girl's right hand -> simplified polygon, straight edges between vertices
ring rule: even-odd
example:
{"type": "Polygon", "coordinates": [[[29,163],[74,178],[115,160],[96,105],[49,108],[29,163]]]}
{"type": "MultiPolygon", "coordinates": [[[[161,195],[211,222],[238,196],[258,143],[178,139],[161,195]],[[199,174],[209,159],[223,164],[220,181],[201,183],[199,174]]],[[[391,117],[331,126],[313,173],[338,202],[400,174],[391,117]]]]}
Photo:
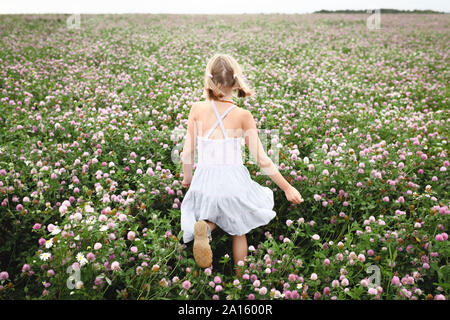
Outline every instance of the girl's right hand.
{"type": "Polygon", "coordinates": [[[292,202],[295,204],[299,204],[303,202],[304,201],[298,190],[292,186],[290,186],[285,192],[286,197],[288,201],[292,202]]]}

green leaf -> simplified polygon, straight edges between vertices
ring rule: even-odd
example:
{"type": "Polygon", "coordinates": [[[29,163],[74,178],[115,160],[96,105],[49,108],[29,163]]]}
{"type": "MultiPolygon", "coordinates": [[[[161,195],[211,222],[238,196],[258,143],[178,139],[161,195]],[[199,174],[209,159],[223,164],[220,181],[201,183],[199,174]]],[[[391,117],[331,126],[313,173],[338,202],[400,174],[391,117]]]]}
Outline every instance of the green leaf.
{"type": "Polygon", "coordinates": [[[433,285],[439,286],[443,288],[445,290],[449,290],[450,288],[450,283],[433,283],[433,285]]]}

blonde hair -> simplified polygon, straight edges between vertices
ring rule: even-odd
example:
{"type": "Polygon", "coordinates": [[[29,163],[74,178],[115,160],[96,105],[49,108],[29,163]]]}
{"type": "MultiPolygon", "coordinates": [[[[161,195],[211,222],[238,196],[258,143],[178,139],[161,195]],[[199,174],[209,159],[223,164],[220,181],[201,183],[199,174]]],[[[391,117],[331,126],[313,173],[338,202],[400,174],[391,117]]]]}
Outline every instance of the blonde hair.
{"type": "Polygon", "coordinates": [[[238,97],[245,97],[253,95],[254,90],[249,87],[242,75],[242,69],[234,58],[227,54],[216,53],[208,62],[205,72],[204,86],[205,96],[209,99],[215,100],[223,98],[229,90],[237,90],[238,94],[238,97]]]}

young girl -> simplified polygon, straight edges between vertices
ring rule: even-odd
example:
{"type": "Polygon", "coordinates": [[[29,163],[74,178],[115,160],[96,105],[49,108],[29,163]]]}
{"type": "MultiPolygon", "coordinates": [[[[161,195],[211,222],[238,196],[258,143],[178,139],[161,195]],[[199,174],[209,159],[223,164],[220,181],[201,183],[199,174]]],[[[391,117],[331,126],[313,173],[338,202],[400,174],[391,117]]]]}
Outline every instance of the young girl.
{"type": "Polygon", "coordinates": [[[243,138],[251,154],[263,171],[284,191],[288,201],[298,204],[304,201],[299,192],[285,180],[269,157],[265,153],[257,131],[256,124],[250,112],[233,104],[233,92],[237,91],[239,97],[251,96],[253,92],[243,80],[240,66],[231,56],[224,54],[215,54],[207,64],[204,84],[207,101],[194,103],[189,113],[186,139],[182,154],[183,172],[182,187],[190,186],[181,204],[181,228],[184,232],[183,241],[187,243],[194,239],[193,254],[196,262],[202,269],[212,265],[212,254],[209,242],[211,238],[211,231],[218,227],[233,236],[233,256],[235,265],[247,256],[247,245],[246,234],[252,229],[267,224],[275,217],[273,192],[270,188],[262,186],[251,179],[248,169],[243,164],[241,143],[243,138]],[[196,144],[198,152],[198,159],[194,176],[192,174],[196,144]]]}

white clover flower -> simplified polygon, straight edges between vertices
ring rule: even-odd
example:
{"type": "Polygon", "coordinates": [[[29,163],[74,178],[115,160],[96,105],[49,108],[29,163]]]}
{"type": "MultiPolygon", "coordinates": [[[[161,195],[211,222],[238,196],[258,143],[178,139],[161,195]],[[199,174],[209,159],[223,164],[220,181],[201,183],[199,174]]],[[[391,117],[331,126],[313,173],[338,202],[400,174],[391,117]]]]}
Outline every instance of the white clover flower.
{"type": "Polygon", "coordinates": [[[77,281],[75,284],[75,288],[78,289],[79,289],[83,288],[84,284],[82,281],[77,281]]]}
{"type": "Polygon", "coordinates": [[[284,296],[284,294],[281,294],[281,292],[277,290],[276,290],[274,294],[274,298],[278,299],[279,298],[283,298],[284,296]]]}
{"type": "Polygon", "coordinates": [[[60,233],[61,231],[61,229],[57,226],[55,226],[51,233],[51,235],[56,235],[60,233]]]}

